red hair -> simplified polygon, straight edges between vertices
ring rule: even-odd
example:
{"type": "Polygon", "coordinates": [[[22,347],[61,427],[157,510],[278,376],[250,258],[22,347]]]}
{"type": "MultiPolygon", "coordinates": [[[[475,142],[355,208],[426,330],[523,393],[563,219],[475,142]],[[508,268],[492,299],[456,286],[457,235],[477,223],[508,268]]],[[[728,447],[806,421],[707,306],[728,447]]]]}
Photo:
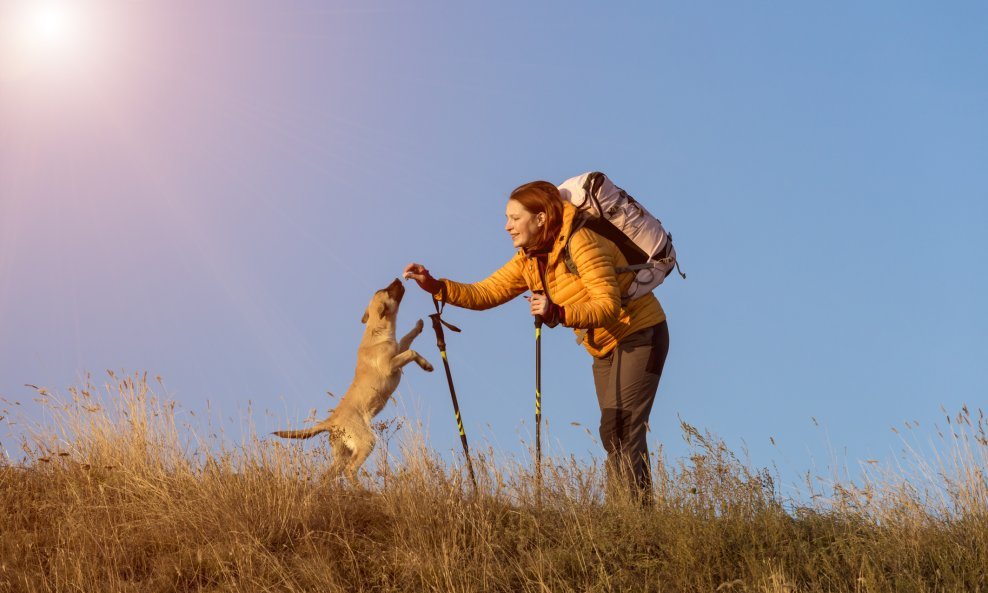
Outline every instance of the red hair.
{"type": "Polygon", "coordinates": [[[514,189],[508,199],[518,201],[527,211],[535,215],[543,212],[545,216],[545,223],[541,228],[532,251],[539,251],[550,249],[561,229],[562,225],[563,206],[561,197],[557,187],[549,182],[540,180],[524,184],[514,189]]]}

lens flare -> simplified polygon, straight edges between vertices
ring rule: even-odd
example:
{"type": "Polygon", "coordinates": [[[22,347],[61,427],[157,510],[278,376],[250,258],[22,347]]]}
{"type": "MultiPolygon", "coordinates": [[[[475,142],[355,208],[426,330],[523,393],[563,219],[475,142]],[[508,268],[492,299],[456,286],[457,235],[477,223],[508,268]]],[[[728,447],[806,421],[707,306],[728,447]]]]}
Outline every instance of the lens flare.
{"type": "Polygon", "coordinates": [[[25,21],[27,42],[39,49],[65,49],[77,38],[79,21],[78,17],[65,3],[50,3],[38,3],[32,6],[27,15],[25,21]]]}
{"type": "Polygon", "coordinates": [[[102,40],[102,32],[97,32],[94,27],[102,14],[97,3],[62,0],[31,0],[4,4],[0,1],[0,82],[41,78],[55,80],[73,76],[87,71],[104,57],[101,48],[104,44],[102,40]]]}
{"type": "Polygon", "coordinates": [[[64,40],[69,30],[69,20],[64,8],[56,5],[46,5],[37,7],[31,17],[30,24],[32,33],[39,41],[47,43],[55,43],[64,40]]]}

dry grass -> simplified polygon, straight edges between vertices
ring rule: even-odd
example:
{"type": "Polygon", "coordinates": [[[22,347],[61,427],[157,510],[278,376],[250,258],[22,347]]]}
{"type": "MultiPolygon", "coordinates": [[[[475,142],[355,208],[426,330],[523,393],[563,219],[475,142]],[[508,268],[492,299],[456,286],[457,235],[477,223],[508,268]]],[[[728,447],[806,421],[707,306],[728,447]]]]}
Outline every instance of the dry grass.
{"type": "Polygon", "coordinates": [[[521,464],[492,464],[490,452],[475,459],[481,493],[473,495],[462,468],[449,466],[420,443],[403,446],[400,462],[382,457],[360,489],[320,479],[330,463],[326,450],[255,438],[233,447],[218,437],[200,438],[176,421],[175,406],[157,399],[146,377],[112,377],[108,386],[73,389],[64,400],[38,389],[49,419],[25,437],[23,461],[0,460],[0,591],[325,591],[669,591],[673,592],[920,591],[988,591],[988,492],[984,474],[988,457],[985,417],[963,411],[951,421],[932,460],[917,455],[911,465],[872,472],[861,484],[834,481],[806,507],[780,497],[770,472],[751,469],[717,440],[685,424],[683,430],[695,453],[671,467],[659,461],[654,469],[656,504],[650,511],[615,497],[603,503],[601,468],[558,459],[549,462],[542,505],[536,498],[532,478],[521,464]]]}

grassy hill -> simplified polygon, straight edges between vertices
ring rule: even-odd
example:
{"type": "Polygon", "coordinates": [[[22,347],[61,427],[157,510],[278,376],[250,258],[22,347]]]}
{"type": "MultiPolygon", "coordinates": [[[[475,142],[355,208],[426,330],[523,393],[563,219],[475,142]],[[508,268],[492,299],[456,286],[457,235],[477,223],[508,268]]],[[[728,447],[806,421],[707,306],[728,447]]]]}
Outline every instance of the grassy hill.
{"type": "MultiPolygon", "coordinates": [[[[915,459],[909,467],[877,471],[862,484],[829,482],[826,491],[810,493],[808,503],[782,499],[770,472],[748,467],[717,439],[683,424],[694,454],[671,465],[655,460],[655,507],[646,509],[616,493],[605,498],[603,468],[558,458],[548,462],[541,497],[527,464],[494,464],[490,450],[473,460],[481,487],[475,493],[461,468],[450,466],[414,439],[402,447],[399,461],[382,455],[358,488],[324,478],[330,459],[324,447],[255,438],[236,446],[201,437],[176,421],[174,404],[159,400],[146,376],[115,377],[105,388],[73,388],[65,399],[39,389],[38,401],[48,407],[49,422],[30,428],[20,461],[0,460],[0,592],[12,591],[246,591],[532,591],[792,592],[797,591],[988,591],[988,445],[985,416],[964,410],[951,420],[936,460],[915,459]]],[[[395,427],[379,425],[385,437],[395,427]]]]}

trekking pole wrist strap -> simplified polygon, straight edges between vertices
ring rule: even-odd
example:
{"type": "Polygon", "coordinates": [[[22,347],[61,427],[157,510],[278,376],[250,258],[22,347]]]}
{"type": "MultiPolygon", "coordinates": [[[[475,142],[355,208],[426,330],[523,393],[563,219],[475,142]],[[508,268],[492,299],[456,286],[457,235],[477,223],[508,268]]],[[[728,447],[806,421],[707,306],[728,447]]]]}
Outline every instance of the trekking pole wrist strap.
{"type": "Polygon", "coordinates": [[[441,351],[445,351],[445,346],[443,326],[454,332],[458,333],[462,332],[459,328],[447,322],[441,318],[441,315],[446,303],[447,295],[446,286],[443,282],[440,291],[440,298],[432,300],[437,312],[428,316],[432,319],[433,328],[436,334],[437,345],[441,351]]]}

